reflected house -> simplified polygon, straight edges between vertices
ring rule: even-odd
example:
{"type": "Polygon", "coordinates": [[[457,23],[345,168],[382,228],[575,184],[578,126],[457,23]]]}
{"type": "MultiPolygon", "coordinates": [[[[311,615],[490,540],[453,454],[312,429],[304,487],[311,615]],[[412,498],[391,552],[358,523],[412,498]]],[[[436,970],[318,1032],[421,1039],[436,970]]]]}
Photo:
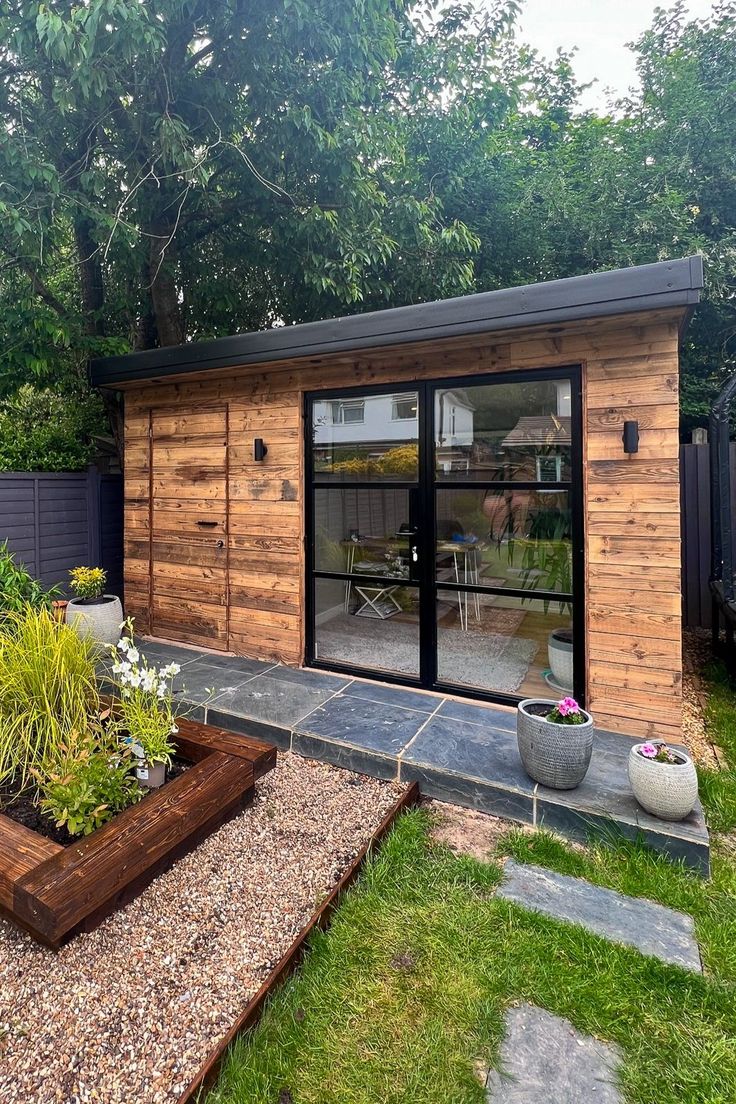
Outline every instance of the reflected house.
{"type": "MultiPolygon", "coordinates": [[[[315,463],[326,462],[329,458],[338,462],[353,459],[380,460],[389,451],[418,438],[418,397],[416,392],[349,395],[340,398],[316,401],[314,405],[313,443],[315,463]]],[[[435,413],[437,462],[444,471],[467,470],[469,450],[473,442],[473,405],[462,389],[438,391],[435,397],[435,413]]]]}

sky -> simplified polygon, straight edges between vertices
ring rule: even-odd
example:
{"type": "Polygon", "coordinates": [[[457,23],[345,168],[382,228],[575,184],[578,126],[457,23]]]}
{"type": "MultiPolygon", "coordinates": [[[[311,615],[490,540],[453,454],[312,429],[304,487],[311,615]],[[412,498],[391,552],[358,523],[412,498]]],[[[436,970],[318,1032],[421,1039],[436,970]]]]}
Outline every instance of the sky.
{"type": "MultiPolygon", "coordinates": [[[[579,49],[574,63],[577,76],[583,83],[598,79],[593,88],[587,92],[582,106],[600,109],[605,108],[607,101],[605,89],[611,86],[617,95],[624,94],[637,80],[632,52],[625,48],[625,43],[634,40],[649,26],[656,6],[670,7],[668,0],[661,0],[659,5],[651,0],[525,0],[520,22],[520,37],[546,56],[552,56],[558,47],[570,48],[575,44],[579,49]]],[[[691,18],[700,18],[709,15],[713,6],[710,0],[690,0],[687,6],[691,18]]]]}

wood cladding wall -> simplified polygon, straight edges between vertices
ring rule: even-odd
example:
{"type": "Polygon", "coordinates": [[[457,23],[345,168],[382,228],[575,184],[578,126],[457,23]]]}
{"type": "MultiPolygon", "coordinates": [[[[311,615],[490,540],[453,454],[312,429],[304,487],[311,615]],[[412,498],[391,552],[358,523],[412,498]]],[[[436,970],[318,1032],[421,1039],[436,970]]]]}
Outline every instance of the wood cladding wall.
{"type": "Polygon", "coordinates": [[[164,382],[130,385],[125,394],[126,603],[140,631],[249,656],[299,664],[304,658],[304,546],[303,397],[304,391],[582,363],[583,375],[587,700],[600,726],[644,737],[678,738],[681,727],[680,523],[678,459],[678,311],[661,311],[474,337],[383,349],[360,355],[337,354],[171,378],[164,382]],[[624,455],[621,437],[624,418],[639,420],[640,444],[637,455],[624,455]],[[255,436],[265,439],[269,450],[264,462],[253,461],[252,443],[255,436]],[[224,542],[215,554],[212,540],[224,542]]]}

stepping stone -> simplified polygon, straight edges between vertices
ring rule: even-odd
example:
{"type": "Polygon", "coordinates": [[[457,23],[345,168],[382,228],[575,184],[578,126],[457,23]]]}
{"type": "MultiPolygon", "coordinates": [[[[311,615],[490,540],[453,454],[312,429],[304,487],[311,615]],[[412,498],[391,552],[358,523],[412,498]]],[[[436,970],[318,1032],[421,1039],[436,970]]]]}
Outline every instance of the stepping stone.
{"type": "Polygon", "coordinates": [[[565,876],[538,866],[522,864],[509,860],[505,867],[503,881],[496,894],[529,909],[566,922],[577,924],[612,941],[634,947],[642,953],[691,971],[702,973],[699,949],[694,937],[694,923],[690,916],[647,900],[626,896],[612,890],[596,886],[582,879],[565,876]]]}
{"type": "Polygon", "coordinates": [[[500,1053],[500,1069],[490,1071],[486,1085],[487,1104],[623,1104],[624,1099],[617,1085],[621,1055],[617,1047],[581,1034],[569,1022],[533,1005],[525,1004],[508,1010],[505,1017],[506,1032],[500,1053]]]}

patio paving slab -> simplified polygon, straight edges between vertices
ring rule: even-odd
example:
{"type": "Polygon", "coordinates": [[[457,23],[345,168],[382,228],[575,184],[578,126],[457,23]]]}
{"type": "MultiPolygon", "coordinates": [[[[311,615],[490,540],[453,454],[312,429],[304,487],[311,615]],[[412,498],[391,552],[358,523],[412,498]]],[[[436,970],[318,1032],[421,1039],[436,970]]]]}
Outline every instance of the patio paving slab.
{"type": "Polygon", "coordinates": [[[182,665],[181,681],[192,689],[182,697],[192,703],[194,718],[275,743],[278,747],[378,777],[418,781],[425,795],[541,827],[584,841],[590,836],[643,838],[646,843],[706,875],[709,871],[709,838],[700,805],[684,822],[672,824],[650,817],[639,808],[629,789],[626,760],[633,738],[597,730],[590,772],[580,787],[572,791],[555,791],[534,784],[521,769],[516,743],[516,712],[508,707],[465,700],[309,668],[298,668],[138,639],[139,648],[158,664],[174,661],[182,665]],[[205,691],[216,690],[210,700],[205,691]]]}
{"type": "Polygon", "coordinates": [[[231,715],[259,720],[277,727],[292,729],[297,722],[331,697],[336,692],[321,685],[301,685],[279,678],[274,678],[270,673],[259,676],[214,696],[207,708],[224,716],[231,715]]]}
{"type": "Polygon", "coordinates": [[[497,891],[498,896],[557,920],[577,924],[611,941],[633,947],[641,953],[690,971],[702,973],[699,950],[694,935],[694,924],[691,917],[648,900],[626,896],[615,891],[594,885],[582,879],[566,876],[538,866],[521,864],[509,859],[504,870],[504,879],[497,891]]]}
{"type": "Polygon", "coordinates": [[[296,726],[296,733],[314,736],[391,756],[397,757],[428,719],[428,715],[417,711],[339,694],[301,720],[296,726]]]}
{"type": "Polygon", "coordinates": [[[524,1004],[508,1010],[505,1017],[506,1030],[500,1053],[499,1069],[489,1071],[486,1087],[487,1104],[592,1104],[623,1104],[623,1097],[618,1087],[618,1071],[622,1061],[618,1047],[579,1033],[570,1022],[533,1005],[524,1004]]]}

